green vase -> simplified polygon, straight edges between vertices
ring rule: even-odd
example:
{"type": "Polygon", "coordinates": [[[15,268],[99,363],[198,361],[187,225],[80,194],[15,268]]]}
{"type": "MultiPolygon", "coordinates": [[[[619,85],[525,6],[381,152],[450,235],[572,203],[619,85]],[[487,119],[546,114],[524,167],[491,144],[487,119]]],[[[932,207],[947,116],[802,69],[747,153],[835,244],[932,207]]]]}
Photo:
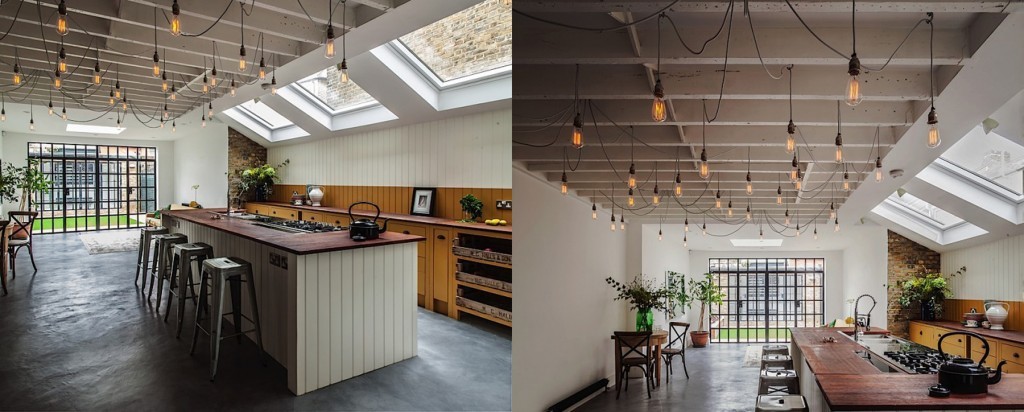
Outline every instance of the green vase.
{"type": "Polygon", "coordinates": [[[642,308],[638,310],[636,317],[636,331],[641,332],[651,332],[653,329],[653,325],[654,321],[652,309],[648,308],[642,308]]]}

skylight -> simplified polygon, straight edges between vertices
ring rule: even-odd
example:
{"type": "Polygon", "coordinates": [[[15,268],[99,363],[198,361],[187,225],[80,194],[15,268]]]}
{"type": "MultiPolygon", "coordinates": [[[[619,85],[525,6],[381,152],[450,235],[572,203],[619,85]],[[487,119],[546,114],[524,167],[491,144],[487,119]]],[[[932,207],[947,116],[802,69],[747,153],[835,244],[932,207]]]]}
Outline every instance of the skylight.
{"type": "Polygon", "coordinates": [[[335,68],[330,67],[294,83],[299,87],[303,95],[313,100],[327,111],[336,114],[379,104],[373,97],[351,80],[342,84],[335,68]]]}
{"type": "Polygon", "coordinates": [[[268,106],[260,102],[249,100],[235,107],[244,114],[259,122],[270,130],[274,130],[293,125],[292,122],[268,106]]]}
{"type": "Polygon", "coordinates": [[[112,126],[104,126],[72,123],[68,123],[65,130],[69,132],[102,134],[119,134],[125,130],[123,128],[112,126]]]}
{"type": "Polygon", "coordinates": [[[401,37],[399,41],[443,83],[483,73],[511,65],[512,29],[511,9],[496,1],[483,1],[478,4],[401,37]]]}
{"type": "Polygon", "coordinates": [[[1024,148],[994,132],[986,133],[981,126],[974,128],[963,138],[947,150],[941,157],[945,160],[974,175],[997,185],[1011,192],[1018,197],[1024,195],[1024,148]]]}
{"type": "Polygon", "coordinates": [[[916,214],[918,218],[923,218],[933,223],[934,226],[944,229],[964,222],[964,220],[906,192],[901,195],[899,190],[890,195],[886,201],[899,206],[916,214]]]}

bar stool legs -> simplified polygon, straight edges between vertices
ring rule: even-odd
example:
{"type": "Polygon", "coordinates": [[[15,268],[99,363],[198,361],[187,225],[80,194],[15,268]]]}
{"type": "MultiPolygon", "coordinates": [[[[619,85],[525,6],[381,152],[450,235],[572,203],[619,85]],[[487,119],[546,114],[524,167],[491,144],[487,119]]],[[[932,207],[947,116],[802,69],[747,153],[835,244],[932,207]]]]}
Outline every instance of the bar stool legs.
{"type": "Polygon", "coordinates": [[[164,283],[165,279],[169,281],[169,300],[175,286],[175,284],[171,278],[173,273],[169,271],[171,266],[172,249],[175,244],[187,243],[188,239],[186,235],[180,234],[164,234],[152,236],[155,241],[155,249],[153,255],[153,268],[150,274],[150,284],[147,298],[152,298],[154,284],[156,284],[157,294],[156,307],[157,313],[159,312],[164,283]]]}
{"type": "MultiPolygon", "coordinates": [[[[214,258],[212,245],[200,242],[175,244],[173,248],[170,275],[177,285],[176,290],[171,291],[177,298],[176,338],[180,338],[184,323],[184,313],[186,301],[190,299],[195,303],[197,302],[192,269],[193,263],[198,263],[200,267],[203,261],[214,258]]],[[[168,321],[170,310],[171,300],[169,295],[164,321],[168,321]]],[[[207,309],[202,305],[198,305],[197,311],[207,309]]]]}
{"type": "Polygon", "coordinates": [[[266,366],[266,361],[262,339],[262,333],[257,303],[254,279],[251,264],[239,258],[216,258],[204,260],[200,280],[199,303],[196,314],[190,354],[194,354],[200,330],[210,336],[210,381],[215,379],[219,358],[220,340],[235,336],[241,342],[241,335],[255,331],[261,362],[266,366]],[[242,313],[241,302],[241,282],[247,283],[251,308],[252,318],[247,317],[242,313]],[[232,314],[235,333],[226,337],[223,333],[223,317],[232,314]],[[209,312],[209,329],[203,329],[202,309],[209,303],[212,308],[209,312]],[[225,286],[230,287],[229,295],[231,299],[232,310],[229,314],[224,311],[225,286]],[[243,318],[253,323],[254,329],[243,331],[240,326],[243,318]],[[206,293],[211,286],[213,293],[206,293]]]}
{"type": "Polygon", "coordinates": [[[160,227],[156,228],[152,227],[147,227],[140,230],[140,240],[136,272],[135,283],[138,284],[140,276],[142,277],[142,291],[145,291],[147,279],[145,275],[150,271],[150,261],[152,237],[156,235],[166,234],[170,233],[167,228],[160,227]]]}

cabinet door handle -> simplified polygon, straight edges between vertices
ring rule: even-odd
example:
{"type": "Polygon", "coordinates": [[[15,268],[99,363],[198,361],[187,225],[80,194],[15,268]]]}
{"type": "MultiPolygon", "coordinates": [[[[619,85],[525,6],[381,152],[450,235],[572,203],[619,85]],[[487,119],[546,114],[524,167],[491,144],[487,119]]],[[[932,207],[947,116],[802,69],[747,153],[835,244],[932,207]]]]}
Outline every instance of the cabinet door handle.
{"type": "Polygon", "coordinates": [[[272,214],[276,214],[276,211],[272,211],[272,214]]]}
{"type": "Polygon", "coordinates": [[[437,235],[437,239],[440,240],[444,240],[447,238],[443,235],[437,235]]]}
{"type": "Polygon", "coordinates": [[[962,343],[962,339],[958,339],[960,338],[957,339],[958,343],[962,343]]]}
{"type": "Polygon", "coordinates": [[[1020,358],[1020,357],[1019,353],[1014,353],[1013,356],[1015,358],[1020,358]]]}
{"type": "Polygon", "coordinates": [[[919,331],[919,335],[923,335],[923,331],[919,331]]]}
{"type": "Polygon", "coordinates": [[[402,233],[406,235],[408,235],[411,233],[407,230],[404,230],[402,233]]]}
{"type": "Polygon", "coordinates": [[[340,225],[340,221],[336,220],[335,223],[335,225],[340,225]]]}
{"type": "Polygon", "coordinates": [[[315,216],[310,216],[309,219],[310,221],[314,221],[315,220],[315,216]]]}

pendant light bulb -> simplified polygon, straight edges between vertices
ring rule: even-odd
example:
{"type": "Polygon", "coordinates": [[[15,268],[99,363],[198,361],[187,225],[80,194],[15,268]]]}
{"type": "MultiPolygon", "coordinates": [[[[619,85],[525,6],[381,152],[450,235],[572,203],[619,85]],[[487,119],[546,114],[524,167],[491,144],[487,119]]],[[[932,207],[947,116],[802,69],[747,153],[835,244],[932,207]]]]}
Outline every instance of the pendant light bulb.
{"type": "Polygon", "coordinates": [[[789,211],[788,207],[785,211],[784,220],[785,225],[788,226],[791,224],[791,220],[789,212],[789,211]]]}
{"type": "Polygon", "coordinates": [[[231,96],[235,96],[236,94],[236,83],[234,78],[232,78],[230,85],[230,94],[231,96]]]}
{"type": "Polygon", "coordinates": [[[938,121],[936,111],[934,107],[931,107],[930,111],[929,111],[927,123],[929,126],[927,145],[930,148],[935,148],[941,145],[941,140],[939,132],[937,128],[938,121]]]}
{"type": "Polygon", "coordinates": [[[239,71],[245,71],[246,69],[246,50],[243,44],[241,47],[240,45],[239,58],[239,71]]]}
{"type": "Polygon", "coordinates": [[[65,49],[62,45],[58,53],[58,70],[62,73],[67,73],[67,62],[65,49]]]}
{"type": "Polygon", "coordinates": [[[700,160],[701,158],[699,169],[699,176],[703,179],[708,179],[710,175],[706,151],[706,149],[702,149],[700,160]]]}
{"type": "Polygon", "coordinates": [[[703,223],[702,226],[702,236],[706,236],[707,235],[706,224],[707,223],[703,223]]]}
{"type": "MultiPolygon", "coordinates": [[[[611,214],[611,222],[610,228],[613,233],[616,229],[616,224],[614,212],[611,214]]],[[[614,207],[613,210],[614,211],[614,207]]]]}
{"type": "Polygon", "coordinates": [[[631,190],[632,189],[636,187],[636,177],[635,164],[631,163],[629,170],[628,181],[628,186],[631,190]]]}
{"type": "Polygon", "coordinates": [[[678,172],[676,178],[675,182],[674,193],[675,197],[679,198],[682,197],[682,191],[681,176],[678,172]]]}
{"type": "Polygon", "coordinates": [[[799,164],[796,153],[794,155],[791,164],[792,168],[789,175],[791,181],[795,182],[798,178],[799,170],[799,164]]]}
{"type": "Polygon", "coordinates": [[[207,117],[212,118],[213,118],[213,112],[212,101],[208,103],[208,108],[207,117]]]}
{"type": "Polygon", "coordinates": [[[328,26],[326,33],[326,37],[324,54],[325,58],[330,59],[335,56],[334,31],[333,26],[328,26]]]}
{"type": "Polygon", "coordinates": [[[688,217],[684,219],[684,233],[688,233],[690,230],[689,228],[688,217]]]}
{"type": "Polygon", "coordinates": [[[880,182],[883,180],[882,167],[882,162],[879,155],[879,157],[876,157],[875,168],[875,178],[876,182],[880,182]]]}
{"type": "Polygon", "coordinates": [[[722,208],[722,204],[720,191],[716,191],[715,206],[717,209],[721,210],[722,208]]]}
{"type": "Polygon", "coordinates": [[[258,75],[260,80],[265,80],[266,70],[266,65],[264,60],[262,56],[260,59],[259,66],[259,70],[258,75]]]}
{"type": "Polygon", "coordinates": [[[272,96],[277,94],[276,72],[272,75],[271,84],[271,92],[272,96]]]}
{"type": "Polygon", "coordinates": [[[777,189],[777,205],[782,205],[783,201],[782,194],[782,189],[780,184],[777,189]]]}
{"type": "Polygon", "coordinates": [[[20,85],[20,84],[22,80],[22,75],[21,75],[19,66],[16,62],[13,68],[13,72],[12,81],[14,85],[20,85]]]}
{"type": "Polygon", "coordinates": [[[664,240],[663,239],[662,229],[661,231],[659,228],[658,239],[660,241],[664,240]]]}
{"type": "Polygon", "coordinates": [[[787,153],[792,154],[794,153],[796,148],[795,135],[795,125],[791,119],[787,127],[786,150],[787,153]]]}
{"type": "Polygon", "coordinates": [[[844,171],[842,187],[844,192],[849,192],[850,190],[850,184],[848,172],[844,171]]]}
{"type": "Polygon", "coordinates": [[[206,119],[205,114],[203,114],[201,120],[202,120],[201,125],[201,127],[206,127],[206,119]]]}
{"type": "Polygon", "coordinates": [[[836,219],[837,216],[836,213],[834,206],[834,202],[833,201],[830,205],[830,215],[829,219],[832,220],[836,219]]]}
{"type": "Polygon", "coordinates": [[[174,0],[172,4],[172,16],[170,24],[170,33],[174,36],[181,36],[180,8],[178,4],[177,0],[174,0]]]}
{"type": "Polygon", "coordinates": [[[34,119],[31,119],[30,117],[30,125],[29,127],[30,131],[35,131],[35,128],[34,119]]]}
{"type": "Polygon", "coordinates": [[[339,78],[342,83],[348,83],[350,79],[349,78],[348,68],[347,63],[347,59],[342,59],[344,60],[340,63],[339,70],[339,78]]]}
{"type": "Polygon", "coordinates": [[[166,76],[166,73],[162,73],[161,89],[165,94],[169,89],[169,87],[166,76]]]}
{"type": "Polygon", "coordinates": [[[157,51],[155,51],[154,50],[152,71],[153,77],[160,77],[161,71],[159,63],[160,61],[159,55],[157,51]]]}
{"type": "Polygon", "coordinates": [[[747,208],[746,206],[745,217],[746,221],[750,222],[752,219],[752,212],[751,212],[749,204],[748,204],[747,208]]]}
{"type": "Polygon", "coordinates": [[[93,79],[93,83],[98,86],[102,84],[102,78],[100,66],[98,61],[97,60],[94,68],[93,79]]]}
{"type": "Polygon", "coordinates": [[[659,75],[656,81],[653,91],[653,99],[651,113],[653,121],[658,122],[663,122],[666,120],[667,116],[666,104],[664,100],[664,89],[659,75]]]}
{"type": "Polygon", "coordinates": [[[683,246],[684,248],[688,246],[688,241],[687,236],[684,235],[683,246]]]}
{"type": "Polygon", "coordinates": [[[834,221],[834,232],[839,232],[840,230],[840,225],[837,218],[834,221]]]}
{"type": "Polygon", "coordinates": [[[169,97],[171,101],[175,101],[177,93],[176,92],[176,87],[173,83],[173,80],[170,89],[170,95],[169,97]]]}
{"type": "Polygon", "coordinates": [[[596,203],[592,203],[592,219],[595,220],[597,219],[597,212],[596,203]]]}
{"type": "Polygon", "coordinates": [[[561,185],[560,190],[562,195],[567,195],[568,191],[567,180],[567,176],[565,172],[563,172],[561,178],[561,185]]]}
{"type": "Polygon", "coordinates": [[[58,90],[62,87],[62,82],[61,75],[59,70],[55,70],[53,84],[54,88],[58,90]]]}
{"type": "Polygon", "coordinates": [[[573,128],[572,132],[571,143],[574,148],[579,149],[584,146],[583,123],[581,114],[577,112],[574,118],[573,123],[573,128]]]}
{"type": "Polygon", "coordinates": [[[176,131],[176,122],[174,121],[172,121],[172,133],[176,131]]]}
{"type": "Polygon", "coordinates": [[[217,85],[218,79],[217,75],[218,73],[215,64],[212,67],[210,74],[210,86],[215,88],[217,85]]]}
{"type": "Polygon", "coordinates": [[[660,197],[658,188],[657,183],[653,189],[652,202],[654,205],[658,205],[660,202],[660,197]]]}
{"type": "Polygon", "coordinates": [[[624,221],[624,213],[620,215],[620,230],[625,230],[626,226],[625,222],[624,221]]]}
{"type": "Polygon", "coordinates": [[[816,227],[813,231],[813,236],[814,240],[818,240],[818,233],[816,229],[816,227]]]}
{"type": "Polygon", "coordinates": [[[759,229],[759,240],[764,240],[763,229],[759,229]]]}
{"type": "Polygon", "coordinates": [[[628,198],[627,202],[629,207],[634,207],[635,203],[634,192],[632,188],[630,188],[628,192],[628,198]]]}
{"type": "Polygon", "coordinates": [[[750,173],[748,172],[746,176],[746,185],[745,189],[747,196],[752,195],[752,182],[750,173]]]}
{"type": "Polygon", "coordinates": [[[727,215],[729,217],[733,217],[732,201],[731,200],[728,202],[727,215]]]}
{"type": "Polygon", "coordinates": [[[842,133],[838,133],[835,140],[836,151],[835,152],[835,163],[843,163],[843,149],[842,151],[843,144],[843,140],[841,134],[842,133]]]}
{"type": "Polygon", "coordinates": [[[58,6],[58,17],[56,26],[56,30],[59,35],[63,36],[68,33],[67,8],[64,0],[61,0],[58,6]]]}
{"type": "Polygon", "coordinates": [[[851,57],[848,68],[849,77],[846,89],[845,100],[846,104],[850,106],[855,106],[862,102],[863,97],[860,90],[859,76],[861,73],[861,64],[855,52],[851,57]]]}

